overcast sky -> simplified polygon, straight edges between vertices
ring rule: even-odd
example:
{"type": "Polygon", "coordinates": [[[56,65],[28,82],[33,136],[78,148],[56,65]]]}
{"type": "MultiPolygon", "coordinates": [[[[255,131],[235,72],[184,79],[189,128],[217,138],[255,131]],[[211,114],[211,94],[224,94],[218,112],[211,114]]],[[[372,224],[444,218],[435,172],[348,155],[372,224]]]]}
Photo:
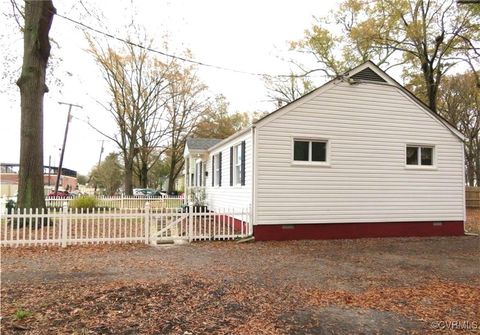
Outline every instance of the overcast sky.
{"type": "MultiPolygon", "coordinates": [[[[219,0],[131,1],[109,1],[93,2],[95,7],[87,8],[92,13],[104,13],[101,25],[74,1],[53,1],[58,13],[101,28],[122,36],[122,28],[133,20],[142,25],[154,40],[154,47],[162,51],[163,41],[167,35],[170,51],[176,53],[187,48],[193,53],[193,58],[203,62],[245,71],[278,74],[290,73],[290,64],[282,59],[296,56],[288,51],[288,41],[301,39],[305,30],[314,22],[313,16],[322,16],[335,7],[338,1],[298,0],[294,1],[223,1],[219,0]]],[[[111,133],[113,129],[113,124],[107,113],[94,101],[105,99],[105,88],[97,66],[86,51],[86,43],[81,29],[59,17],[54,17],[51,36],[55,42],[52,46],[52,53],[55,60],[55,73],[63,83],[61,89],[51,82],[50,92],[45,95],[44,126],[44,165],[51,156],[52,164],[57,165],[66,121],[67,106],[59,105],[58,101],[69,102],[82,105],[84,109],[73,109],[76,118],[71,122],[63,166],[86,175],[98,160],[102,136],[90,128],[84,121],[89,119],[102,129],[111,133]]],[[[203,82],[207,84],[211,95],[224,94],[231,103],[231,111],[271,111],[275,106],[267,100],[265,87],[261,78],[242,74],[200,67],[198,73],[203,82]]],[[[0,162],[18,163],[20,142],[20,111],[19,92],[12,79],[17,76],[22,62],[20,57],[8,66],[15,75],[2,80],[0,123],[0,162]]],[[[2,38],[2,60],[22,53],[22,37],[12,20],[2,15],[2,26],[8,27],[2,38]]],[[[3,14],[11,11],[10,0],[1,0],[3,14]]],[[[105,141],[106,153],[117,150],[112,142],[105,141]]],[[[323,78],[315,78],[317,83],[323,82],[323,78]]]]}

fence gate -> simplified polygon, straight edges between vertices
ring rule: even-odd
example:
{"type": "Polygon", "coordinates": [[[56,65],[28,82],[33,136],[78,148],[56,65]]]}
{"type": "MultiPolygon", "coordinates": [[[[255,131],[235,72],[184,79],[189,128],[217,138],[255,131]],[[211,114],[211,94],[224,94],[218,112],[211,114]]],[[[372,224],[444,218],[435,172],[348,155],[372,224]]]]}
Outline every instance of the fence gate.
{"type": "Polygon", "coordinates": [[[183,212],[181,208],[168,208],[157,212],[153,211],[149,216],[150,232],[150,243],[155,244],[172,243],[184,240],[185,241],[189,241],[188,226],[189,214],[183,212]]]}
{"type": "Polygon", "coordinates": [[[169,208],[171,209],[154,210],[147,216],[149,221],[150,231],[150,244],[156,244],[173,243],[185,241],[218,240],[230,240],[244,237],[252,235],[251,217],[249,209],[235,209],[207,210],[203,208],[196,210],[192,208],[186,212],[179,208],[169,208]]]}

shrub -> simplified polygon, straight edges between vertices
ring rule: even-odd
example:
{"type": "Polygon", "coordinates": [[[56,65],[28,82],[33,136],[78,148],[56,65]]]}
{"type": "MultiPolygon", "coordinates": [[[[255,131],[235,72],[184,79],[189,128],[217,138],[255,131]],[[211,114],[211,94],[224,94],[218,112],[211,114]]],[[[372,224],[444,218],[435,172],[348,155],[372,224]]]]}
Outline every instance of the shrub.
{"type": "Polygon", "coordinates": [[[70,203],[70,208],[87,209],[91,209],[96,208],[98,203],[96,198],[92,196],[81,196],[72,200],[70,203]]]}

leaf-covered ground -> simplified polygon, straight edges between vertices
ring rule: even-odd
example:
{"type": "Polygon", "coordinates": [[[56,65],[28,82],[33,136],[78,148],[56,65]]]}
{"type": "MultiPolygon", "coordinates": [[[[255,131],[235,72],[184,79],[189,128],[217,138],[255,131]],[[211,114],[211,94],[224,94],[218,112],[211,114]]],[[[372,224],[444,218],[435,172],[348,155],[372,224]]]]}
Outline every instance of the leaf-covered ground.
{"type": "Polygon", "coordinates": [[[242,244],[222,242],[169,247],[151,247],[140,245],[81,246],[68,248],[2,249],[1,334],[340,334],[373,333],[386,334],[450,332],[448,322],[464,322],[462,327],[474,331],[475,325],[480,325],[480,238],[465,237],[276,242],[242,244]]]}
{"type": "Polygon", "coordinates": [[[467,208],[466,210],[467,212],[467,216],[465,224],[465,231],[470,232],[468,233],[480,234],[480,208],[467,208]]]}

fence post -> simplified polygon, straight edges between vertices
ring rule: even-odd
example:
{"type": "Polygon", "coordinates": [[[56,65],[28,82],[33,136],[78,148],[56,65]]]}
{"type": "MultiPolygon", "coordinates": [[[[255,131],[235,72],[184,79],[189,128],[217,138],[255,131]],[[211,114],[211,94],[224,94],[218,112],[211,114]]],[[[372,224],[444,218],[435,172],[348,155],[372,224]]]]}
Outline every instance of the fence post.
{"type": "MultiPolygon", "coordinates": [[[[145,206],[144,225],[145,225],[144,229],[145,233],[145,244],[149,244],[151,235],[152,234],[150,224],[150,203],[146,201],[145,206]]],[[[122,205],[123,203],[123,193],[122,195],[122,205]]]]}
{"type": "Polygon", "coordinates": [[[192,242],[193,238],[193,214],[194,206],[188,206],[188,236],[189,242],[192,242]]]}
{"type": "Polygon", "coordinates": [[[67,246],[68,230],[68,204],[65,200],[65,202],[63,202],[62,213],[62,224],[61,229],[62,235],[62,247],[66,247],[67,246]]]}
{"type": "Polygon", "coordinates": [[[122,191],[121,198],[121,204],[120,208],[123,209],[124,207],[124,194],[122,191]]]}
{"type": "Polygon", "coordinates": [[[253,213],[252,206],[250,203],[249,208],[249,218],[248,231],[248,235],[253,235],[253,213]]]}

